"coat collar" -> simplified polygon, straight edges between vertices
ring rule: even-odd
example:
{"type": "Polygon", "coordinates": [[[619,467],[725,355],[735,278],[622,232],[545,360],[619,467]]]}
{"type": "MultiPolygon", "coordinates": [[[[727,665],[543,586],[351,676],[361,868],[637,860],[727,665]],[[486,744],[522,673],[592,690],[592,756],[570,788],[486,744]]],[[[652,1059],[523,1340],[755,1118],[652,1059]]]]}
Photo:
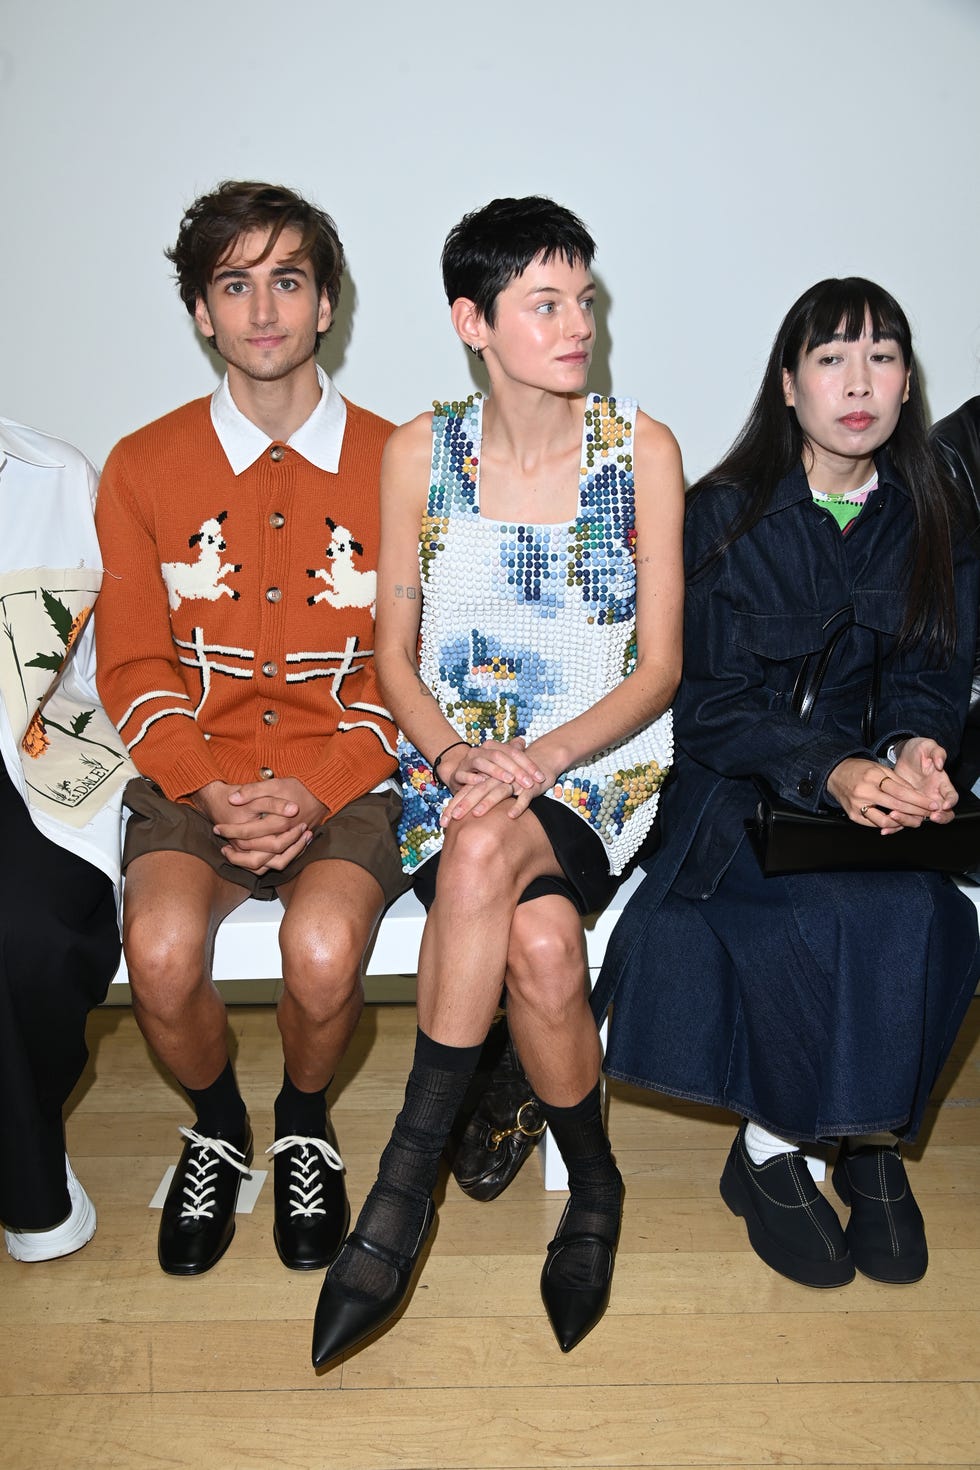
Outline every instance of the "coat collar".
{"type": "MultiPolygon", "coordinates": [[[[778,483],[764,514],[768,516],[800,503],[812,501],[812,493],[801,461],[778,483]]],[[[877,451],[874,457],[878,478],[879,489],[893,489],[908,497],[908,491],[894,469],[886,447],[877,451]]]]}
{"type": "Polygon", "coordinates": [[[59,448],[58,442],[52,438],[6,419],[0,419],[0,465],[8,456],[40,468],[64,468],[65,460],[47,453],[44,446],[59,448]]]}

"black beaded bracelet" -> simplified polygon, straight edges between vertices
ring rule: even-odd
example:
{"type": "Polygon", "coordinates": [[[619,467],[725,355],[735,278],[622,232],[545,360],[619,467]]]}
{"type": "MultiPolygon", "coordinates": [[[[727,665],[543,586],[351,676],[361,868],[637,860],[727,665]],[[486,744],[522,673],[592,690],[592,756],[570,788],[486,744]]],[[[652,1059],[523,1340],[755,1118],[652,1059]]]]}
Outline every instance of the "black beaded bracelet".
{"type": "Polygon", "coordinates": [[[470,743],[462,739],[453,742],[440,752],[434,760],[431,767],[433,776],[439,779],[438,774],[440,762],[447,753],[454,748],[461,745],[467,745],[470,743]]]}

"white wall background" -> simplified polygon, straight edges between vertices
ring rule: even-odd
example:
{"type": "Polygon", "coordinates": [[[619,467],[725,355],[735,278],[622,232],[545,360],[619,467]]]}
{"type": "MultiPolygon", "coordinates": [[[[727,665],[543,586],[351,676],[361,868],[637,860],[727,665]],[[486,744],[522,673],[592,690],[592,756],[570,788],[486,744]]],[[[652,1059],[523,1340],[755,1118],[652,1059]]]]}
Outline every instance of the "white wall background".
{"type": "Polygon", "coordinates": [[[120,435],[214,386],[215,367],[178,299],[162,251],[174,238],[184,204],[225,177],[261,177],[298,187],[336,216],[351,267],[338,323],[321,356],[348,396],[398,421],[470,386],[470,366],[449,325],[437,267],[443,236],[460,214],[500,193],[546,192],[581,213],[597,238],[606,317],[593,386],[617,385],[675,428],[692,478],[720,455],[744,417],[779,318],[801,290],[823,275],[857,273],[881,280],[909,310],[935,417],[980,390],[980,0],[573,0],[494,0],[454,6],[427,0],[165,0],[0,0],[0,145],[2,152],[0,412],[70,438],[100,462],[120,435]]]}

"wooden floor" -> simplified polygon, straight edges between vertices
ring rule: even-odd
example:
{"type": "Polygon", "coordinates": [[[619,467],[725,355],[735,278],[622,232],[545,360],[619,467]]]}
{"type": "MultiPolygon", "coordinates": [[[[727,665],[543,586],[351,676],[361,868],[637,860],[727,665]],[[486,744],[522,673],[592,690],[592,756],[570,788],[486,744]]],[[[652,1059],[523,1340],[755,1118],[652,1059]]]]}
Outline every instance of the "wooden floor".
{"type": "MultiPolygon", "coordinates": [[[[203,1279],[180,1281],[162,1275],[155,1261],[156,1214],[147,1203],[180,1142],[175,1128],[188,1111],[150,1062],[128,1010],[102,1010],[91,1021],[93,1061],[69,1120],[70,1155],[99,1210],[99,1231],[85,1251],[63,1261],[25,1267],[0,1252],[0,1463],[4,1470],[417,1470],[551,1467],[977,1465],[980,1461],[980,1000],[937,1092],[922,1144],[909,1152],[910,1173],[928,1223],[932,1264],[922,1284],[888,1288],[862,1279],[839,1291],[810,1291],[780,1279],[760,1264],[717,1194],[718,1177],[734,1130],[731,1118],[612,1088],[610,1129],[629,1192],[612,1302],[602,1325],[569,1357],[558,1351],[540,1305],[537,1274],[563,1198],[543,1194],[538,1160],[532,1159],[504,1198],[488,1206],[470,1202],[450,1182],[428,1266],[405,1316],[386,1336],[319,1378],[309,1366],[310,1325],[321,1277],[286,1272],[273,1250],[271,1178],[222,1262],[203,1279]]],[[[355,1211],[371,1181],[407,1072],[416,1015],[408,1006],[370,1006],[339,1082],[335,1112],[355,1211]]],[[[257,1149],[271,1141],[271,1107],[281,1063],[273,1010],[256,1006],[232,1010],[239,1074],[252,1113],[257,1149]]]]}

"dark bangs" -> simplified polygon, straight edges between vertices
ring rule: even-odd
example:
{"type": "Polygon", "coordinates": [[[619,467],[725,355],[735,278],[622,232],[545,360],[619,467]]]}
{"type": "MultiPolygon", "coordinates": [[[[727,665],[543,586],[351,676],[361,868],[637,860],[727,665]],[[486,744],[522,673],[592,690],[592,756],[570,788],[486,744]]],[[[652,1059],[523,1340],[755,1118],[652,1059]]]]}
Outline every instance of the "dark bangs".
{"type": "MultiPolygon", "coordinates": [[[[244,227],[244,232],[269,226],[269,232],[265,247],[262,252],[247,263],[250,267],[263,263],[276,251],[280,237],[286,229],[296,229],[301,235],[300,244],[285,258],[291,262],[302,263],[312,256],[317,240],[318,229],[316,220],[299,215],[293,218],[286,212],[270,218],[264,218],[257,213],[254,223],[248,221],[244,227]]],[[[240,238],[240,231],[229,240],[226,251],[215,263],[215,271],[234,253],[240,238]]]]}
{"type": "Polygon", "coordinates": [[[866,321],[870,317],[873,341],[894,340],[899,346],[905,365],[910,365],[912,359],[911,330],[904,311],[893,297],[874,282],[858,277],[824,280],[814,286],[797,305],[793,327],[785,342],[782,366],[794,372],[801,356],[840,337],[847,342],[854,342],[862,336],[866,321]]]}
{"type": "Polygon", "coordinates": [[[521,276],[539,255],[546,264],[561,257],[571,268],[580,263],[589,270],[597,247],[582,221],[568,209],[541,195],[521,198],[500,198],[466,216],[448,233],[441,259],[444,287],[450,306],[461,297],[472,300],[489,327],[495,327],[497,295],[514,279],[521,276]]]}

